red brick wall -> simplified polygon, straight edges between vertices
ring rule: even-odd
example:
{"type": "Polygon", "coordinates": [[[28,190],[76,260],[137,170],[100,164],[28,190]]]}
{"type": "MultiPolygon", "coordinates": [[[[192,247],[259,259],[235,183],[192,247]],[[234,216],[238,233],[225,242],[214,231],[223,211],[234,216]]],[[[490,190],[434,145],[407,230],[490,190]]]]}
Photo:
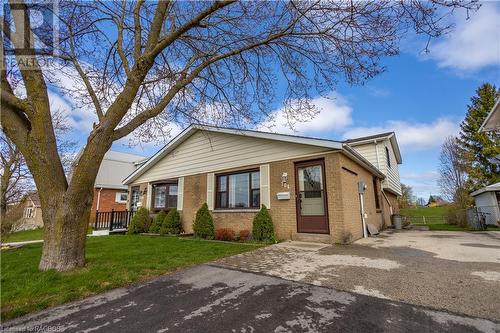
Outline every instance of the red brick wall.
{"type": "MultiPolygon", "coordinates": [[[[102,189],[100,192],[99,207],[99,211],[105,212],[106,211],[111,211],[112,209],[117,210],[126,210],[126,203],[116,203],[116,192],[127,192],[127,190],[106,189],[102,189]]],[[[91,216],[94,216],[97,208],[97,202],[99,194],[98,193],[100,189],[96,188],[94,190],[93,202],[92,205],[91,216]]]]}

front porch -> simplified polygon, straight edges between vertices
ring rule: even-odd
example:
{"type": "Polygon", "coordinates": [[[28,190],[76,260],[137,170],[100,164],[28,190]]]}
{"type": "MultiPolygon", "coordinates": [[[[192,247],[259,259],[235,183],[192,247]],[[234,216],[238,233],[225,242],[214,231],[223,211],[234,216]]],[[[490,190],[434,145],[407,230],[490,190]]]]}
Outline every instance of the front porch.
{"type": "Polygon", "coordinates": [[[123,233],[127,231],[129,226],[130,222],[135,214],[136,210],[126,210],[118,211],[112,210],[106,212],[96,211],[95,218],[93,225],[93,230],[92,235],[97,236],[108,235],[112,233],[123,233]]]}

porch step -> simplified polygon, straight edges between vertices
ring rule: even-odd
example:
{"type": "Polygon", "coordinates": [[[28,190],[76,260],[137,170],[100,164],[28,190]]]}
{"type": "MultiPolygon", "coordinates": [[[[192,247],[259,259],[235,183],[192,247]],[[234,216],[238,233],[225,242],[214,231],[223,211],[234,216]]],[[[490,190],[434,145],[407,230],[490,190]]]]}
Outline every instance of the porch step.
{"type": "Polygon", "coordinates": [[[93,230],[92,232],[92,236],[104,236],[109,235],[115,233],[124,233],[128,230],[127,229],[121,228],[117,229],[113,229],[112,231],[110,231],[107,229],[97,230],[93,230]]]}
{"type": "Polygon", "coordinates": [[[319,243],[332,244],[333,242],[331,235],[327,234],[322,234],[302,233],[296,233],[292,235],[292,240],[296,241],[307,242],[314,242],[319,243]]]}

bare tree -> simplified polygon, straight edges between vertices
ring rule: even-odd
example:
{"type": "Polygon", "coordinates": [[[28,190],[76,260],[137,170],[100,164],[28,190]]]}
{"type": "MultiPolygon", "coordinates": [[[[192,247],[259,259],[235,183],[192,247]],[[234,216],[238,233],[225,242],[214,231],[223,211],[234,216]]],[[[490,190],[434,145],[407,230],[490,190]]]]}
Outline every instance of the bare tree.
{"type": "MultiPolygon", "coordinates": [[[[267,115],[273,100],[278,75],[285,81],[284,106],[291,124],[297,119],[313,116],[316,111],[310,102],[312,96],[332,91],[337,81],[343,79],[350,83],[361,83],[384,71],[379,61],[384,56],[397,55],[399,40],[411,29],[430,38],[449,32],[445,17],[457,9],[476,10],[478,6],[475,0],[453,1],[435,0],[426,2],[410,1],[220,1],[166,1],[154,2],[139,0],[135,2],[60,2],[60,44],[57,64],[60,68],[42,69],[39,62],[47,56],[33,52],[27,55],[35,59],[28,70],[19,65],[26,55],[14,52],[17,66],[14,70],[22,80],[25,91],[22,95],[13,91],[6,71],[2,71],[2,126],[7,135],[23,153],[38,188],[44,215],[45,233],[40,269],[66,270],[84,265],[85,236],[90,212],[93,184],[102,158],[113,142],[134,132],[141,140],[155,138],[172,122],[207,122],[237,126],[251,126],[267,115]],[[54,131],[50,116],[47,85],[58,85],[57,75],[62,73],[79,84],[73,87],[60,83],[60,88],[95,111],[96,123],[72,172],[72,178],[68,184],[56,147],[54,131]]],[[[21,29],[11,30],[4,24],[4,38],[17,47],[22,48],[21,29]]],[[[12,10],[15,27],[30,16],[12,10]]]]}
{"type": "Polygon", "coordinates": [[[469,199],[468,192],[466,188],[467,176],[464,165],[463,159],[461,155],[461,151],[456,137],[452,136],[448,136],[445,140],[441,147],[439,171],[440,175],[439,184],[441,192],[446,199],[453,202],[460,207],[465,207],[469,199]]]}
{"type": "MultiPolygon", "coordinates": [[[[17,203],[30,191],[34,190],[34,183],[30,172],[19,148],[7,137],[2,132],[0,135],[0,221],[4,223],[8,206],[17,203]]],[[[76,145],[75,141],[64,137],[71,129],[67,121],[67,116],[58,109],[52,115],[57,143],[57,147],[64,170],[68,172],[74,156],[76,145]]]]}
{"type": "Polygon", "coordinates": [[[401,184],[402,195],[398,197],[398,201],[400,209],[401,208],[406,208],[410,207],[413,203],[414,202],[413,189],[410,185],[401,184]]]}
{"type": "Polygon", "coordinates": [[[30,174],[20,150],[12,143],[12,141],[2,134],[0,137],[0,220],[4,223],[7,210],[9,204],[13,204],[21,200],[22,197],[26,194],[30,187],[30,174]]]}

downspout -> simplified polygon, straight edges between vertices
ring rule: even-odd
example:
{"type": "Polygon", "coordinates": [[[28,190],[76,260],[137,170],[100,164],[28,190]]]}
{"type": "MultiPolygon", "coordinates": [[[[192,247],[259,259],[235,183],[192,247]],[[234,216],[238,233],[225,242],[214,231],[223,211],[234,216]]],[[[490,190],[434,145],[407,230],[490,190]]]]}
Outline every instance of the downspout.
{"type": "Polygon", "coordinates": [[[359,183],[358,181],[358,191],[360,202],[360,212],[362,224],[363,232],[363,238],[367,238],[368,237],[367,232],[366,219],[364,207],[364,193],[366,189],[366,185],[364,182],[360,181],[359,183]]]}
{"type": "Polygon", "coordinates": [[[96,207],[96,211],[100,210],[99,209],[100,203],[100,198],[101,192],[103,188],[101,187],[98,192],[96,207]]]}

